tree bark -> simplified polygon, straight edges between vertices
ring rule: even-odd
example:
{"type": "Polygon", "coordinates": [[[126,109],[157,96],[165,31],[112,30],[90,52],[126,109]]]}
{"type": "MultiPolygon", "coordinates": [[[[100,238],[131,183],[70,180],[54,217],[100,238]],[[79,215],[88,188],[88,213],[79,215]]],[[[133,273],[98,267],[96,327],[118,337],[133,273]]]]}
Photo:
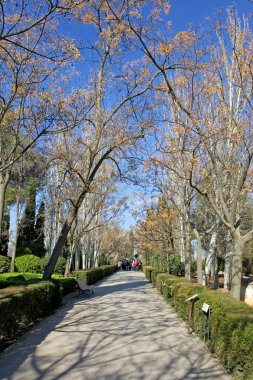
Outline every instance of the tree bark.
{"type": "Polygon", "coordinates": [[[217,241],[217,231],[214,231],[211,236],[209,247],[206,259],[205,267],[204,272],[204,276],[205,286],[207,286],[208,282],[211,272],[214,274],[215,271],[213,270],[214,262],[215,258],[214,258],[217,241]]]}
{"type": "Polygon", "coordinates": [[[64,277],[68,277],[70,272],[71,258],[71,256],[73,255],[69,254],[68,253],[65,267],[64,277]]]}
{"type": "Polygon", "coordinates": [[[4,206],[6,190],[9,180],[10,176],[8,172],[7,174],[0,173],[0,252],[1,250],[1,246],[2,236],[3,230],[2,232],[3,226],[3,220],[4,206]]]}
{"type": "Polygon", "coordinates": [[[239,229],[236,229],[232,234],[232,235],[234,242],[234,253],[232,259],[232,273],[231,290],[231,294],[234,298],[239,299],[241,298],[241,293],[242,271],[242,259],[243,249],[244,243],[243,245],[243,240],[240,234],[239,229]]]}
{"type": "Polygon", "coordinates": [[[198,284],[202,284],[202,247],[201,238],[197,230],[194,227],[193,232],[193,233],[197,241],[197,282],[198,284]]]}
{"type": "Polygon", "coordinates": [[[62,228],[59,236],[56,243],[49,261],[45,268],[45,269],[42,280],[49,280],[51,277],[55,267],[58,259],[61,253],[67,238],[67,236],[72,224],[75,219],[77,213],[77,209],[74,209],[69,212],[69,215],[64,224],[62,228]]]}
{"type": "Polygon", "coordinates": [[[16,224],[14,236],[12,253],[11,264],[11,272],[14,272],[15,270],[15,262],[17,245],[19,229],[19,217],[20,215],[19,211],[20,207],[19,196],[17,196],[16,199],[16,220],[15,222],[16,224]]]}
{"type": "Polygon", "coordinates": [[[191,253],[191,239],[190,226],[189,222],[185,221],[185,278],[190,279],[191,279],[191,271],[190,267],[191,253]]]}

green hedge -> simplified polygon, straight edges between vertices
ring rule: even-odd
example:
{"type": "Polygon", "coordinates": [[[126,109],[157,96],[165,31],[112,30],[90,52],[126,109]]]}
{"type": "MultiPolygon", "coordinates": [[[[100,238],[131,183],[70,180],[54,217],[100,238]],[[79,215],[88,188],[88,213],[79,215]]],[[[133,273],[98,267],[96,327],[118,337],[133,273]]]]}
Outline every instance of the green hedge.
{"type": "Polygon", "coordinates": [[[18,272],[33,272],[38,273],[41,271],[41,267],[40,258],[36,256],[32,255],[22,255],[24,256],[17,257],[15,260],[15,267],[16,267],[18,272]]]}
{"type": "MultiPolygon", "coordinates": [[[[49,256],[41,258],[37,256],[27,254],[29,255],[23,255],[16,258],[15,262],[15,266],[18,272],[39,273],[43,273],[44,270],[50,258],[49,256]]],[[[65,270],[66,263],[66,259],[61,257],[57,260],[57,262],[55,268],[54,273],[59,274],[64,274],[65,270]]]]}
{"type": "Polygon", "coordinates": [[[23,281],[25,280],[25,276],[24,278],[23,274],[14,272],[10,272],[8,273],[0,274],[0,280],[7,280],[12,281],[10,280],[19,281],[23,281]]]}
{"type": "MultiPolygon", "coordinates": [[[[14,273],[10,273],[0,274],[0,289],[12,286],[26,285],[30,283],[35,283],[39,282],[42,278],[42,274],[34,273],[14,273]]],[[[57,285],[60,292],[63,296],[69,293],[74,291],[76,286],[76,280],[72,277],[66,277],[66,278],[61,275],[53,274],[51,281],[57,285]]]]}
{"type": "Polygon", "coordinates": [[[236,300],[219,290],[211,290],[197,284],[193,284],[184,278],[173,276],[148,268],[146,271],[147,279],[151,277],[158,290],[168,302],[170,302],[177,312],[184,320],[188,321],[189,303],[184,301],[189,297],[198,293],[198,299],[194,303],[194,308],[192,326],[195,333],[203,340],[207,340],[207,335],[204,336],[204,325],[207,321],[207,317],[202,310],[203,303],[207,303],[211,307],[210,330],[210,339],[206,342],[213,355],[218,358],[223,365],[233,376],[237,380],[242,379],[253,380],[253,308],[247,306],[244,302],[236,300]]]}
{"type": "Polygon", "coordinates": [[[142,270],[144,273],[147,279],[149,279],[150,283],[151,281],[151,277],[152,271],[156,270],[155,269],[154,267],[150,266],[148,266],[142,265],[142,270]]]}
{"type": "Polygon", "coordinates": [[[14,338],[19,333],[20,329],[26,328],[37,319],[45,316],[61,304],[61,298],[55,285],[51,282],[40,282],[40,283],[7,288],[0,290],[0,333],[1,341],[14,338]]]}
{"type": "MultiPolygon", "coordinates": [[[[59,257],[56,264],[54,271],[54,273],[63,275],[65,272],[66,263],[66,259],[62,257],[59,257]]],[[[47,264],[50,258],[50,256],[47,256],[40,259],[40,271],[43,272],[44,272],[45,267],[47,264]]]]}
{"type": "Polygon", "coordinates": [[[0,274],[0,289],[3,289],[12,286],[20,285],[24,283],[25,279],[23,275],[18,273],[13,273],[4,273],[0,274]]]}
{"type": "Polygon", "coordinates": [[[58,286],[60,293],[64,296],[74,291],[76,287],[76,279],[73,277],[65,277],[55,274],[54,274],[51,279],[51,280],[54,284],[58,286]]]}
{"type": "Polygon", "coordinates": [[[71,274],[77,278],[82,278],[85,282],[88,285],[92,285],[94,284],[105,277],[117,271],[118,267],[115,265],[110,265],[106,266],[103,266],[95,268],[82,270],[74,271],[71,274]]]}

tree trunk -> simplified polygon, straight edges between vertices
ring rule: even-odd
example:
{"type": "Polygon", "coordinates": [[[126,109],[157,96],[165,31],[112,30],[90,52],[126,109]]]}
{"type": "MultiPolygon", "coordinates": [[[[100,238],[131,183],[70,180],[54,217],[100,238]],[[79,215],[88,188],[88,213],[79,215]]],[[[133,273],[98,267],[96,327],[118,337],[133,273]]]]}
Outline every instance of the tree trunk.
{"type": "Polygon", "coordinates": [[[231,288],[231,277],[230,275],[231,271],[232,263],[231,263],[234,251],[234,246],[232,241],[231,234],[230,232],[227,233],[226,244],[225,260],[224,271],[224,289],[226,289],[230,290],[231,288]]]}
{"type": "Polygon", "coordinates": [[[217,241],[217,231],[214,231],[212,234],[209,245],[208,253],[207,254],[204,272],[204,276],[205,286],[207,286],[208,282],[211,272],[215,273],[213,272],[215,271],[211,268],[214,266],[214,258],[217,241]]]}
{"type": "Polygon", "coordinates": [[[242,262],[243,246],[244,246],[242,238],[240,234],[239,229],[236,229],[232,234],[232,235],[234,242],[234,253],[232,259],[232,273],[231,290],[231,294],[233,298],[240,299],[241,297],[241,293],[242,271],[242,262]]]}
{"type": "Polygon", "coordinates": [[[80,268],[80,258],[81,256],[79,243],[76,248],[75,255],[75,261],[74,259],[75,265],[74,263],[75,270],[79,270],[80,268]]]}
{"type": "Polygon", "coordinates": [[[67,238],[67,236],[72,224],[75,219],[77,213],[77,209],[74,209],[69,212],[69,215],[63,226],[52,253],[52,254],[48,263],[45,268],[45,270],[43,276],[43,280],[48,280],[50,279],[53,272],[58,259],[61,253],[67,238]]]}
{"type": "Polygon", "coordinates": [[[14,235],[12,252],[11,265],[11,272],[14,272],[15,270],[15,261],[17,245],[19,229],[19,208],[20,210],[19,196],[17,196],[16,199],[16,214],[15,223],[16,223],[14,235]]]}
{"type": "Polygon", "coordinates": [[[1,247],[2,236],[3,230],[3,220],[4,206],[6,190],[9,180],[10,175],[8,173],[4,175],[3,173],[0,173],[0,251],[2,250],[1,247]]]}
{"type": "Polygon", "coordinates": [[[184,223],[183,218],[180,214],[179,217],[179,227],[180,235],[179,239],[180,253],[181,262],[184,262],[185,260],[185,247],[184,230],[184,223]]]}
{"type": "Polygon", "coordinates": [[[190,267],[191,253],[191,240],[190,225],[186,220],[185,222],[185,278],[190,279],[191,279],[191,271],[190,267]]]}
{"type": "Polygon", "coordinates": [[[71,256],[68,252],[65,268],[64,277],[68,277],[70,272],[70,258],[71,256]]]}
{"type": "Polygon", "coordinates": [[[193,229],[193,233],[197,241],[197,282],[198,284],[202,284],[202,247],[201,238],[197,230],[195,229],[193,229]]]}

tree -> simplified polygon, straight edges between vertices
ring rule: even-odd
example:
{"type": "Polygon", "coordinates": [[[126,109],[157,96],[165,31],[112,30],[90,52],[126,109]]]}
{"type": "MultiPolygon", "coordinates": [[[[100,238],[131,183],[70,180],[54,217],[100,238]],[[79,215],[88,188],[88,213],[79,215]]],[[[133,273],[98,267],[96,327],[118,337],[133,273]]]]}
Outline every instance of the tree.
{"type": "Polygon", "coordinates": [[[9,182],[13,166],[44,134],[54,130],[54,122],[58,120],[58,132],[60,128],[60,124],[64,124],[63,129],[67,129],[67,119],[63,120],[61,116],[61,107],[54,96],[57,86],[56,73],[65,66],[67,62],[78,57],[78,52],[71,40],[59,36],[56,31],[56,19],[66,12],[81,4],[81,1],[54,1],[42,0],[37,2],[26,0],[21,2],[9,1],[1,1],[0,8],[1,27],[0,32],[0,142],[0,240],[1,242],[3,208],[6,189],[9,182]],[[46,92],[45,89],[46,83],[51,84],[51,90],[46,92]]]}
{"type": "Polygon", "coordinates": [[[252,43],[246,18],[243,25],[231,9],[228,13],[227,28],[223,29],[219,24],[216,25],[217,43],[208,47],[209,61],[205,57],[205,63],[197,64],[195,69],[187,71],[175,78],[178,84],[179,89],[177,93],[180,98],[180,103],[171,102],[173,107],[176,107],[178,115],[182,115],[179,120],[181,127],[187,131],[188,137],[181,153],[188,156],[188,179],[190,186],[204,198],[213,212],[228,230],[233,242],[234,250],[232,257],[232,279],[231,292],[234,297],[240,298],[242,254],[245,243],[252,238],[252,230],[242,236],[240,229],[240,216],[243,205],[243,194],[248,192],[251,178],[252,146],[252,137],[250,131],[250,120],[252,116],[252,107],[250,97],[252,82],[252,71],[250,63],[250,58],[252,50],[252,43]],[[228,35],[232,50],[227,44],[224,30],[228,30],[228,35]],[[184,101],[183,108],[179,105],[184,101]],[[183,93],[180,89],[183,85],[183,93]]]}
{"type": "Polygon", "coordinates": [[[27,202],[25,206],[21,222],[21,226],[22,226],[19,232],[18,241],[18,246],[23,247],[31,247],[35,237],[35,228],[36,206],[36,186],[33,185],[35,184],[30,184],[28,191],[27,202]]]}
{"type": "MultiPolygon", "coordinates": [[[[192,157],[188,160],[188,176],[184,177],[193,189],[203,196],[221,222],[228,230],[234,245],[234,251],[232,257],[232,287],[231,292],[234,297],[240,298],[242,252],[244,244],[252,238],[252,230],[242,237],[239,226],[239,222],[242,205],[241,201],[243,193],[249,191],[251,178],[252,146],[252,137],[250,123],[252,116],[252,69],[251,65],[252,45],[252,38],[246,18],[241,22],[233,9],[229,9],[225,29],[218,21],[215,27],[216,36],[211,40],[212,33],[205,33],[205,44],[199,44],[204,40],[199,38],[192,30],[181,32],[171,39],[157,35],[156,30],[152,31],[137,25],[130,21],[129,25],[139,42],[141,48],[160,74],[156,78],[162,78],[161,82],[156,85],[157,92],[162,94],[166,98],[177,115],[178,127],[184,130],[187,138],[181,149],[184,156],[192,157]],[[180,54],[181,58],[176,65],[175,59],[180,54]]],[[[172,151],[171,155],[177,153],[172,151]]]]}
{"type": "Polygon", "coordinates": [[[132,244],[129,238],[129,233],[120,228],[116,222],[112,223],[109,223],[102,228],[101,231],[100,254],[100,260],[105,259],[104,263],[107,264],[111,263],[111,264],[115,263],[122,258],[128,257],[131,258],[132,256],[132,249],[131,251],[132,244]]]}
{"type": "MultiPolygon", "coordinates": [[[[141,98],[149,89],[154,78],[151,74],[144,78],[142,74],[146,64],[139,59],[137,63],[130,60],[125,46],[130,43],[134,46],[127,33],[122,20],[115,19],[113,12],[106,2],[101,4],[91,1],[84,9],[85,13],[82,17],[83,22],[91,22],[94,32],[90,47],[92,54],[91,58],[96,56],[91,79],[88,87],[80,91],[73,108],[74,112],[78,115],[83,112],[83,104],[89,104],[89,111],[83,118],[80,128],[79,136],[70,133],[64,137],[71,143],[71,151],[69,143],[57,148],[61,156],[60,163],[65,169],[64,181],[71,177],[71,184],[76,183],[75,191],[71,188],[69,199],[69,211],[44,274],[44,279],[50,278],[57,260],[67,239],[68,234],[82,204],[88,193],[95,192],[97,184],[101,184],[112,174],[112,165],[119,169],[119,159],[125,155],[128,147],[135,144],[140,138],[144,137],[144,131],[146,127],[145,116],[145,110],[148,114],[148,99],[141,98]],[[140,111],[142,115],[141,121],[138,116],[140,111]],[[75,151],[75,156],[69,153],[75,151]],[[97,39],[94,43],[95,35],[97,39]]],[[[122,18],[124,15],[123,8],[129,10],[126,3],[114,4],[117,9],[122,8],[122,18]]]]}
{"type": "Polygon", "coordinates": [[[144,254],[146,264],[152,264],[159,267],[161,270],[165,270],[170,274],[176,252],[177,241],[177,235],[176,231],[177,225],[176,221],[177,215],[173,206],[167,204],[167,201],[163,195],[158,200],[156,207],[154,204],[146,209],[146,217],[144,221],[138,223],[135,233],[139,248],[144,254]]]}

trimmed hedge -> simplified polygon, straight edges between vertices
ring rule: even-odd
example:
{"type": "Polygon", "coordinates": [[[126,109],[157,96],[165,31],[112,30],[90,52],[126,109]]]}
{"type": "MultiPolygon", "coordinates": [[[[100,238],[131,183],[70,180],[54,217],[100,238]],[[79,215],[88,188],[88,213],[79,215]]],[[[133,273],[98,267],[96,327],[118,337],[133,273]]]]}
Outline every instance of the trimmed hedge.
{"type": "Polygon", "coordinates": [[[158,290],[168,302],[170,302],[180,316],[186,321],[188,321],[189,303],[185,302],[187,298],[198,293],[198,299],[194,303],[194,308],[192,326],[195,333],[203,340],[208,338],[204,334],[204,326],[206,322],[206,316],[202,310],[203,303],[209,304],[211,308],[210,329],[210,338],[207,344],[210,350],[214,354],[233,377],[238,380],[253,380],[253,309],[244,303],[233,298],[219,290],[211,290],[197,284],[193,284],[184,278],[169,275],[165,273],[160,272],[150,268],[144,270],[147,272],[147,278],[151,277],[158,290]]]}
{"type": "Polygon", "coordinates": [[[150,283],[151,281],[151,275],[153,270],[154,272],[155,268],[151,266],[147,266],[143,265],[142,267],[142,271],[143,271],[147,279],[149,279],[150,283]]]}
{"type": "Polygon", "coordinates": [[[61,298],[55,285],[51,282],[40,282],[40,283],[7,288],[0,290],[0,336],[2,341],[14,338],[19,333],[20,329],[26,328],[37,319],[46,316],[54,309],[60,305],[61,298]]]}
{"type": "Polygon", "coordinates": [[[76,279],[73,277],[65,277],[55,274],[54,274],[51,279],[52,282],[56,285],[57,285],[62,296],[64,296],[74,291],[76,287],[76,279]]]}
{"type": "MultiPolygon", "coordinates": [[[[15,266],[18,272],[39,273],[45,272],[44,271],[45,267],[47,264],[50,258],[49,256],[44,257],[40,258],[40,257],[33,255],[25,254],[21,256],[20,256],[15,259],[15,266]]],[[[65,258],[60,257],[57,261],[55,268],[54,273],[63,275],[65,271],[66,262],[65,258]]]]}
{"type": "MultiPolygon", "coordinates": [[[[0,274],[0,289],[12,286],[26,285],[30,283],[38,283],[42,278],[42,274],[34,273],[15,273],[11,272],[13,273],[0,274]]],[[[74,291],[76,286],[76,280],[72,277],[64,277],[60,275],[54,274],[53,273],[51,281],[58,286],[59,291],[63,296],[69,293],[74,291]]]]}
{"type": "MultiPolygon", "coordinates": [[[[63,275],[65,272],[66,263],[66,259],[62,257],[59,257],[56,264],[54,271],[54,273],[61,275],[63,275]]],[[[51,256],[47,256],[40,259],[40,271],[43,272],[44,272],[45,267],[49,261],[50,257],[51,256]]]]}
{"type": "Polygon", "coordinates": [[[32,272],[39,273],[40,271],[41,266],[40,262],[40,258],[36,256],[32,255],[22,255],[24,256],[20,256],[15,259],[15,267],[17,268],[18,272],[32,272]]]}
{"type": "Polygon", "coordinates": [[[15,286],[23,284],[25,280],[24,276],[19,273],[16,273],[12,272],[10,273],[6,273],[0,274],[0,289],[3,289],[11,286],[15,286]]]}
{"type": "Polygon", "coordinates": [[[8,273],[0,274],[0,280],[7,280],[12,281],[10,280],[19,281],[24,281],[25,279],[25,278],[22,274],[14,272],[12,272],[8,273]]]}
{"type": "Polygon", "coordinates": [[[72,272],[72,276],[74,276],[77,278],[82,278],[87,285],[92,285],[104,278],[117,271],[118,269],[117,265],[106,265],[108,266],[103,266],[95,268],[82,270],[74,271],[72,272]]]}

